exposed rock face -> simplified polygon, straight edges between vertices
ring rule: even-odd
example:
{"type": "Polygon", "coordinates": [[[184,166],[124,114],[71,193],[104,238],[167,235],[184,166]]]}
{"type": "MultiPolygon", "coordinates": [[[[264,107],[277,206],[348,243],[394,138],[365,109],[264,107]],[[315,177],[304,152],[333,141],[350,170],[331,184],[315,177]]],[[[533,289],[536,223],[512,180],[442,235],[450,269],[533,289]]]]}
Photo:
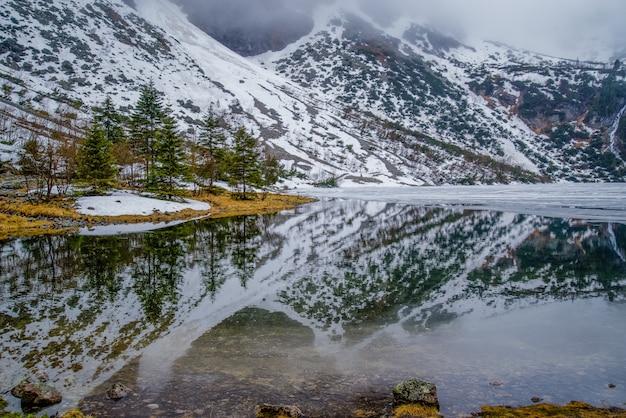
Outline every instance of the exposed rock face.
{"type": "Polygon", "coordinates": [[[21,399],[23,409],[40,408],[56,404],[62,402],[62,397],[59,391],[52,387],[42,382],[38,383],[23,382],[12,389],[11,393],[14,396],[21,399]]]}
{"type": "Polygon", "coordinates": [[[439,403],[435,384],[421,379],[410,379],[395,386],[393,390],[394,401],[394,405],[414,404],[418,404],[439,409],[439,403]]]}
{"type": "Polygon", "coordinates": [[[294,406],[293,406],[263,404],[256,407],[256,414],[257,418],[298,418],[303,416],[301,411],[298,407],[294,406]]]}
{"type": "Polygon", "coordinates": [[[110,399],[114,400],[118,400],[124,398],[128,393],[128,388],[127,388],[123,385],[119,383],[114,383],[106,392],[107,397],[110,399]]]}

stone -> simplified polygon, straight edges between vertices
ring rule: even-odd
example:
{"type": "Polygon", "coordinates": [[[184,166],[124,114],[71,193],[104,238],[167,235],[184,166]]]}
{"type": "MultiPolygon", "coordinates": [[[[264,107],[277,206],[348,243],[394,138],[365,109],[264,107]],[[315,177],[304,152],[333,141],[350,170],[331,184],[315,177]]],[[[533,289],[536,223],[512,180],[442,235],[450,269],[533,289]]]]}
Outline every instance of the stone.
{"type": "Polygon", "coordinates": [[[298,418],[303,416],[302,412],[298,407],[294,406],[264,404],[256,406],[256,418],[298,418]]]}
{"type": "Polygon", "coordinates": [[[411,379],[398,384],[394,387],[393,391],[394,405],[396,406],[410,404],[417,404],[429,407],[433,407],[439,410],[439,403],[435,384],[421,379],[411,379]]]}
{"type": "Polygon", "coordinates": [[[118,400],[123,398],[128,395],[128,390],[123,384],[119,383],[114,383],[106,392],[106,394],[108,398],[114,400],[118,400]]]}
{"type": "Polygon", "coordinates": [[[59,403],[63,400],[60,392],[53,387],[43,382],[36,383],[32,383],[25,381],[12,388],[11,394],[21,400],[22,407],[27,409],[45,407],[59,403]]]}

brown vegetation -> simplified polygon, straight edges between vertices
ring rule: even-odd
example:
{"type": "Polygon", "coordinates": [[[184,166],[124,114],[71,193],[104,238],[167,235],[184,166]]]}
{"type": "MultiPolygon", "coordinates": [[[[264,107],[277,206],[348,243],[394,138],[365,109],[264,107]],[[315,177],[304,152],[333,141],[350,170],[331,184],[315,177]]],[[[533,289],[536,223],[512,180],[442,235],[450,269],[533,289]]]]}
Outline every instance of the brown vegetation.
{"type": "Polygon", "coordinates": [[[626,410],[619,408],[598,408],[582,402],[573,401],[564,406],[543,403],[535,405],[516,408],[497,406],[483,406],[481,412],[473,415],[474,417],[497,418],[539,417],[556,417],[560,418],[573,417],[585,418],[608,417],[626,417],[626,410]]]}
{"type": "Polygon", "coordinates": [[[0,198],[0,239],[6,239],[10,237],[62,233],[82,225],[91,226],[95,224],[124,224],[169,222],[179,220],[188,220],[203,217],[209,217],[213,218],[246,215],[274,213],[289,209],[314,200],[307,197],[278,194],[265,194],[257,196],[253,199],[241,200],[237,199],[235,195],[225,190],[218,194],[205,193],[197,194],[192,198],[211,204],[211,211],[200,211],[188,209],[172,213],[164,213],[158,212],[148,215],[96,216],[78,214],[73,207],[73,201],[69,199],[58,199],[43,203],[35,203],[15,198],[0,198]]]}
{"type": "Polygon", "coordinates": [[[210,194],[206,193],[193,198],[208,203],[212,206],[209,217],[216,218],[256,214],[266,214],[275,213],[284,210],[292,209],[299,205],[312,202],[314,199],[302,196],[278,194],[265,194],[254,199],[242,200],[236,199],[232,193],[227,192],[222,194],[210,194]]]}

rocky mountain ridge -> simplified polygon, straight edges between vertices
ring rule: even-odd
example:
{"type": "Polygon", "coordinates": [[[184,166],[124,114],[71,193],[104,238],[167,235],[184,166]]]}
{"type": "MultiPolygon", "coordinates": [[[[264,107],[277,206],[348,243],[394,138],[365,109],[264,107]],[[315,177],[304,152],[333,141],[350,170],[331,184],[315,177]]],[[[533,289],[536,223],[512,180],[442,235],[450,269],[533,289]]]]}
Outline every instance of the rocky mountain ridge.
{"type": "MultiPolygon", "coordinates": [[[[626,122],[620,122],[626,100],[626,72],[620,63],[586,63],[546,57],[487,42],[467,46],[432,29],[409,22],[383,27],[364,14],[321,3],[312,15],[312,29],[303,35],[306,24],[290,37],[280,37],[269,43],[272,33],[260,33],[251,52],[266,49],[282,49],[245,58],[221,44],[190,23],[183,9],[167,0],[86,0],[22,1],[10,0],[0,15],[0,73],[3,90],[2,160],[11,160],[14,149],[38,126],[52,126],[36,133],[43,139],[56,129],[73,129],[77,134],[90,118],[90,108],[110,96],[122,111],[131,111],[142,84],[154,79],[188,139],[192,141],[203,113],[213,107],[232,124],[245,125],[289,168],[300,173],[297,181],[339,184],[477,184],[547,181],[623,181],[625,173],[623,160],[626,122]],[[71,128],[54,128],[64,116],[71,128]]],[[[239,35],[220,31],[223,44],[239,35]]],[[[293,9],[288,16],[306,15],[293,9]]]]}

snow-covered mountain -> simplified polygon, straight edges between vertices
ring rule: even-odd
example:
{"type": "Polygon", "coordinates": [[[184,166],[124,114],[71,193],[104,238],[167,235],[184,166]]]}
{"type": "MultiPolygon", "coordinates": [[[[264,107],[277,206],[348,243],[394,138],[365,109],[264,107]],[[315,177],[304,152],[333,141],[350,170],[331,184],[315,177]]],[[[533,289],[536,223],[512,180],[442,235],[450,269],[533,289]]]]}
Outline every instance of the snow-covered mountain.
{"type": "Polygon", "coordinates": [[[20,142],[34,131],[36,135],[49,136],[60,119],[78,132],[89,118],[90,108],[110,96],[123,112],[132,110],[141,86],[152,79],[190,137],[197,122],[211,106],[235,124],[247,126],[290,168],[295,168],[308,183],[336,179],[339,184],[467,184],[526,181],[611,181],[624,179],[624,139],[626,122],[619,124],[626,101],[626,71],[619,63],[582,63],[542,56],[483,41],[468,45],[408,20],[384,26],[357,9],[346,10],[324,1],[305,14],[296,8],[281,14],[277,31],[253,31],[254,27],[210,26],[214,21],[228,22],[228,17],[205,19],[194,10],[191,15],[195,24],[205,22],[222,44],[188,21],[187,10],[167,0],[80,0],[26,1],[8,0],[0,12],[0,76],[2,80],[2,160],[8,160],[20,142]]]}

